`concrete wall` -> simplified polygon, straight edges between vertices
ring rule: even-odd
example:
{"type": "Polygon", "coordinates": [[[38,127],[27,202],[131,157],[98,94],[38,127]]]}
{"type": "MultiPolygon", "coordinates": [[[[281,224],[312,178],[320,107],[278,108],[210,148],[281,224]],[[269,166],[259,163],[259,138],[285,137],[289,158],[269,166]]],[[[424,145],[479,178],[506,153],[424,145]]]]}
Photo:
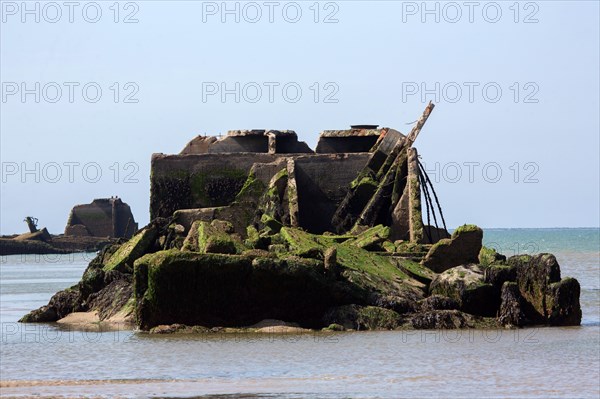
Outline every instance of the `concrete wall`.
{"type": "Polygon", "coordinates": [[[316,232],[331,231],[331,219],[337,207],[346,194],[350,184],[356,177],[358,173],[365,165],[370,155],[366,153],[358,153],[354,154],[318,155],[298,157],[295,161],[296,180],[298,191],[299,213],[299,225],[310,232],[316,232]]]}
{"type": "Polygon", "coordinates": [[[174,210],[223,206],[231,203],[243,185],[251,168],[254,163],[268,163],[285,158],[295,159],[295,165],[300,212],[300,225],[310,231],[322,231],[330,229],[330,220],[337,206],[345,195],[349,185],[366,163],[370,155],[366,153],[346,154],[292,154],[234,153],[224,154],[173,155],[154,154],[151,163],[151,218],[172,216],[174,210]]]}
{"type": "Polygon", "coordinates": [[[243,185],[250,169],[255,162],[266,163],[276,160],[280,155],[261,153],[233,153],[209,154],[177,155],[153,154],[151,162],[151,182],[150,213],[151,219],[158,217],[170,217],[175,210],[221,206],[229,204],[243,185]]]}

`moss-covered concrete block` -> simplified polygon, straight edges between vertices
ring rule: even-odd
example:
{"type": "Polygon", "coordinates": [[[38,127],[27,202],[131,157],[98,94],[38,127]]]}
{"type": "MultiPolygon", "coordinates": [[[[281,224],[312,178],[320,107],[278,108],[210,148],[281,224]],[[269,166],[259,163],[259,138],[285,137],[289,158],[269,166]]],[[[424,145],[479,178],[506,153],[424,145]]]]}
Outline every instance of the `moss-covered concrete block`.
{"type": "Polygon", "coordinates": [[[442,239],[432,246],[422,262],[422,264],[437,273],[440,273],[453,267],[465,264],[478,263],[479,261],[478,257],[482,246],[483,232],[479,227],[472,225],[464,225],[455,230],[450,239],[442,239]]]}
{"type": "Polygon", "coordinates": [[[238,327],[253,324],[264,319],[281,319],[293,320],[304,326],[322,328],[321,317],[326,309],[352,299],[347,290],[339,288],[327,276],[322,262],[313,259],[261,257],[252,258],[238,255],[207,254],[170,250],[147,255],[135,261],[135,280],[136,314],[138,325],[143,329],[148,329],[157,325],[179,323],[191,325],[238,327]]]}
{"type": "Polygon", "coordinates": [[[173,250],[168,250],[145,255],[135,262],[134,273],[137,323],[143,330],[162,324],[181,323],[191,325],[228,325],[237,318],[232,316],[230,322],[226,321],[225,313],[230,312],[234,315],[245,298],[241,298],[236,292],[243,293],[251,270],[251,259],[237,255],[205,254],[173,250]]]}
{"type": "Polygon", "coordinates": [[[280,231],[280,235],[285,241],[293,254],[303,257],[316,258],[323,259],[323,252],[325,247],[315,239],[315,236],[311,234],[295,228],[282,227],[280,231]]]}
{"type": "Polygon", "coordinates": [[[390,228],[386,226],[381,225],[377,225],[364,231],[357,235],[355,239],[347,241],[352,245],[365,249],[370,250],[382,250],[381,244],[388,239],[390,235],[390,228]]]}
{"type": "Polygon", "coordinates": [[[569,326],[576,325],[580,325],[582,316],[580,301],[580,286],[578,281],[573,278],[565,278],[560,281],[550,284],[548,292],[546,296],[546,303],[548,310],[548,320],[550,325],[569,326]]]}
{"type": "Polygon", "coordinates": [[[131,272],[134,261],[146,253],[153,244],[157,237],[157,229],[153,225],[144,229],[118,248],[104,264],[103,271],[117,270],[123,272],[131,272]]]}
{"type": "Polygon", "coordinates": [[[411,277],[423,283],[428,287],[437,274],[432,271],[428,268],[424,266],[419,263],[406,259],[402,258],[395,258],[395,260],[399,269],[404,272],[411,277]]]}
{"type": "Polygon", "coordinates": [[[581,321],[581,310],[579,298],[580,294],[580,286],[576,279],[569,278],[561,279],[560,265],[553,254],[544,253],[535,255],[517,255],[507,259],[507,265],[516,268],[516,282],[522,299],[523,311],[528,324],[573,325],[579,325],[581,321]]]}
{"type": "Polygon", "coordinates": [[[549,315],[549,310],[546,304],[546,295],[548,292],[550,284],[561,281],[560,271],[560,267],[555,257],[550,254],[540,254],[535,256],[525,255],[519,255],[511,257],[507,260],[507,264],[516,268],[516,280],[521,294],[527,303],[526,312],[526,317],[534,322],[545,323],[549,315]]]}
{"type": "Polygon", "coordinates": [[[246,234],[247,238],[244,241],[244,245],[249,248],[258,249],[262,249],[267,250],[272,241],[271,236],[267,235],[261,235],[257,229],[251,225],[246,228],[246,234]]]}
{"type": "Polygon", "coordinates": [[[213,224],[209,224],[205,222],[200,222],[198,229],[198,248],[199,252],[204,253],[227,254],[239,254],[245,249],[239,241],[235,239],[233,235],[224,231],[213,224]]]}
{"type": "Polygon", "coordinates": [[[262,196],[267,187],[261,180],[256,178],[255,174],[251,171],[248,176],[242,187],[238,193],[235,198],[235,202],[251,202],[258,203],[259,198],[262,196]]]}
{"type": "Polygon", "coordinates": [[[506,256],[498,253],[495,249],[482,246],[478,256],[479,264],[483,266],[488,266],[494,264],[503,264],[506,260],[506,256]]]}

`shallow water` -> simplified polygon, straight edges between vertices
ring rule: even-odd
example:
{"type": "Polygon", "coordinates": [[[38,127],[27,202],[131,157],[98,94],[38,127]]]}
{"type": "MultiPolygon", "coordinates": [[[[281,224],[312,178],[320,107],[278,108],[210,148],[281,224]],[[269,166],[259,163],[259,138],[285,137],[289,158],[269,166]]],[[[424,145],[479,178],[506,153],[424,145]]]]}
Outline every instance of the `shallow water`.
{"type": "MultiPolygon", "coordinates": [[[[12,256],[0,258],[1,396],[37,395],[155,397],[187,397],[234,393],[230,397],[344,398],[451,397],[462,398],[501,397],[538,398],[571,397],[599,398],[600,394],[600,280],[598,229],[486,230],[485,242],[503,246],[533,242],[538,244],[539,251],[556,253],[564,276],[575,276],[582,285],[583,322],[581,327],[557,328],[536,328],[517,330],[407,331],[285,335],[229,334],[175,336],[155,336],[129,331],[84,332],[49,324],[21,324],[16,322],[23,314],[46,303],[54,292],[76,283],[93,255],[12,256]]],[[[507,255],[514,254],[503,248],[507,255]]]]}

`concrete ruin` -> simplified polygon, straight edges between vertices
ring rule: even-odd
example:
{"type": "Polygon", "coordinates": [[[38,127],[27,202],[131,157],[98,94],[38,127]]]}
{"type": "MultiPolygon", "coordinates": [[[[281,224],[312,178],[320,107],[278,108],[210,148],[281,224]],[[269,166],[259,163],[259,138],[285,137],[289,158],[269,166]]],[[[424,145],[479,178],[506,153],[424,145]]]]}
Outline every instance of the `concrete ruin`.
{"type": "MultiPolygon", "coordinates": [[[[419,168],[416,149],[412,145],[433,107],[431,103],[417,124],[407,136],[394,129],[368,125],[354,126],[347,130],[326,130],[321,133],[315,151],[311,150],[306,143],[299,141],[295,131],[261,130],[231,130],[224,138],[197,136],[177,155],[153,154],[151,164],[151,218],[176,216],[178,222],[188,230],[194,220],[226,219],[232,222],[237,233],[245,237],[247,225],[259,225],[266,212],[259,209],[265,198],[249,198],[244,187],[253,186],[260,194],[269,189],[276,189],[279,196],[269,207],[277,210],[276,215],[268,211],[266,217],[272,217],[284,226],[298,227],[315,234],[330,232],[341,234],[381,224],[392,227],[392,238],[419,243],[436,243],[439,239],[449,237],[445,227],[424,226],[421,214],[421,185],[425,182],[424,171],[419,168]],[[273,181],[282,172],[286,178],[277,183],[273,181]]],[[[427,202],[428,214],[435,213],[432,203],[427,202]]]]}
{"type": "Polygon", "coordinates": [[[133,215],[129,206],[116,196],[110,198],[94,199],[90,204],[76,205],[71,211],[66,225],[64,234],[68,236],[124,238],[130,238],[138,229],[138,225],[135,221],[133,215]]]}
{"type": "Polygon", "coordinates": [[[256,332],[255,327],[267,320],[287,321],[303,328],[333,330],[487,328],[534,325],[579,325],[581,321],[580,286],[576,279],[561,277],[558,263],[552,254],[507,257],[483,246],[483,231],[475,225],[460,225],[449,237],[435,191],[412,145],[434,106],[430,104],[407,136],[394,129],[357,125],[348,130],[323,132],[314,153],[290,131],[253,130],[232,132],[224,138],[196,136],[179,155],[153,154],[151,177],[151,222],[126,242],[107,247],[92,260],[77,285],[54,295],[48,304],[22,317],[21,322],[50,322],[63,319],[75,312],[90,312],[95,322],[131,322],[139,329],[157,333],[178,331],[207,332],[224,327],[256,332]]]}
{"type": "Polygon", "coordinates": [[[312,233],[334,232],[340,234],[379,224],[392,227],[393,238],[421,243],[432,243],[449,236],[445,229],[429,226],[424,229],[421,213],[421,196],[422,172],[419,167],[416,149],[411,146],[434,106],[430,105],[408,137],[395,129],[372,126],[355,126],[347,130],[326,130],[321,132],[315,153],[293,131],[265,130],[233,130],[223,138],[199,136],[190,141],[178,155],[152,154],[150,218],[176,216],[179,222],[188,230],[194,220],[210,221],[219,218],[231,221],[239,234],[245,235],[248,224],[259,224],[264,214],[247,215],[248,209],[257,209],[264,198],[254,198],[243,207],[235,207],[248,198],[242,198],[244,186],[253,185],[266,189],[272,186],[277,175],[285,171],[284,187],[278,187],[280,197],[272,207],[279,208],[276,220],[285,226],[298,227],[312,233]]]}

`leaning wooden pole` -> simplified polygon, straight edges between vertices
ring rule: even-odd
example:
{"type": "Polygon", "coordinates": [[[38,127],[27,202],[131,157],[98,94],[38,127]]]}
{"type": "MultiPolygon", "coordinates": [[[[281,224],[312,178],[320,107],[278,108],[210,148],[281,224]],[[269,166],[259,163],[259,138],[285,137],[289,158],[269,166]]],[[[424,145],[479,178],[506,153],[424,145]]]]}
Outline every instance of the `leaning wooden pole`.
{"type": "Polygon", "coordinates": [[[393,189],[396,172],[401,164],[407,161],[408,155],[407,150],[411,148],[431,113],[435,105],[430,101],[420,118],[419,118],[409,134],[399,147],[394,161],[381,180],[377,189],[363,209],[354,226],[354,229],[364,226],[371,226],[375,224],[382,209],[394,209],[399,200],[399,196],[393,196],[393,189]],[[393,198],[392,202],[389,207],[384,207],[384,202],[391,197],[393,198]]]}
{"type": "Polygon", "coordinates": [[[426,107],[422,115],[417,122],[407,137],[406,142],[407,140],[407,147],[411,147],[414,142],[419,134],[435,106],[431,101],[430,101],[426,107]]]}

